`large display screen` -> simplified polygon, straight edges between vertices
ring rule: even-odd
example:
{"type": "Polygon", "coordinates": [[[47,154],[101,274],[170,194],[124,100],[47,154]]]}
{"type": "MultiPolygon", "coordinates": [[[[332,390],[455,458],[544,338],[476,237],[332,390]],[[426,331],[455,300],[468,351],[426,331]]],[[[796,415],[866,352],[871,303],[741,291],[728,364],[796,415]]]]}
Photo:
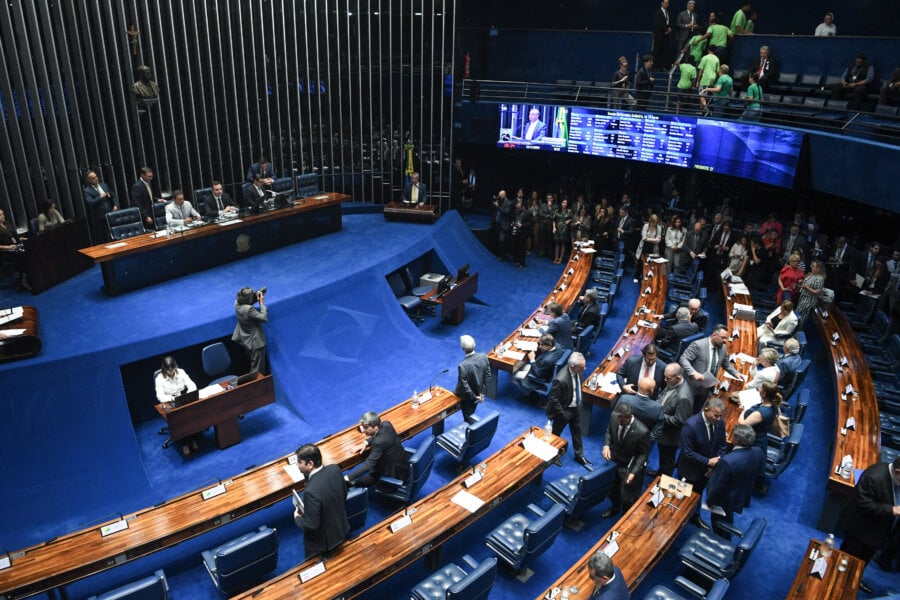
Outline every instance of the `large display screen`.
{"type": "Polygon", "coordinates": [[[501,104],[498,147],[573,153],[631,160],[698,169],[740,177],[787,188],[792,187],[803,139],[803,133],[746,123],[674,115],[637,113],[597,108],[517,104],[501,104]]]}

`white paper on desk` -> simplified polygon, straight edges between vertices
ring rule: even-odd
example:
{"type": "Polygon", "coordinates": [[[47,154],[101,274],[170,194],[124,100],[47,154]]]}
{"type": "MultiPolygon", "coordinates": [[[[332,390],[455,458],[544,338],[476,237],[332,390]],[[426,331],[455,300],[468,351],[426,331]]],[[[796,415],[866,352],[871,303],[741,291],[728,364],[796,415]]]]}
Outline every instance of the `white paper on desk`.
{"type": "Polygon", "coordinates": [[[127,242],[122,241],[124,242],[120,242],[111,244],[105,246],[106,249],[113,249],[122,247],[127,246],[127,242]]]}
{"type": "MultiPolygon", "coordinates": [[[[751,312],[755,314],[755,310],[753,306],[739,303],[735,302],[733,306],[736,311],[741,312],[751,312]]],[[[739,293],[741,292],[736,292],[739,293]]]]}
{"type": "Polygon", "coordinates": [[[541,334],[538,329],[530,328],[523,328],[519,330],[522,337],[531,337],[540,338],[541,334]]]}
{"type": "Polygon", "coordinates": [[[541,459],[542,461],[547,462],[554,460],[558,456],[559,452],[557,448],[533,435],[526,435],[523,440],[523,447],[531,454],[541,459]]]}
{"type": "Polygon", "coordinates": [[[813,566],[810,571],[810,574],[823,578],[827,569],[827,562],[825,558],[819,556],[814,562],[813,566]]]}
{"type": "Polygon", "coordinates": [[[604,392],[618,395],[622,391],[616,379],[615,373],[610,373],[605,378],[601,378],[599,382],[599,389],[604,392]]]}
{"type": "Polygon", "coordinates": [[[205,387],[199,390],[199,398],[204,399],[223,391],[223,388],[218,384],[214,384],[205,387]]]}
{"type": "Polygon", "coordinates": [[[736,359],[737,359],[743,362],[747,362],[751,364],[756,364],[756,358],[743,352],[741,352],[734,355],[736,359]]]}
{"type": "Polygon", "coordinates": [[[750,294],[750,290],[745,284],[741,283],[732,283],[729,288],[733,294],[748,295],[750,294]]]}
{"type": "Polygon", "coordinates": [[[761,397],[759,391],[754,389],[746,389],[738,392],[738,397],[741,407],[745,410],[761,403],[761,397]]]}
{"type": "Polygon", "coordinates": [[[641,319],[637,320],[637,325],[644,328],[648,328],[655,329],[658,327],[658,323],[648,321],[641,319]]]}
{"type": "Polygon", "coordinates": [[[524,340],[515,340],[515,346],[516,348],[525,352],[537,351],[538,347],[538,342],[534,341],[524,340]]]}
{"type": "Polygon", "coordinates": [[[662,257],[656,257],[658,258],[653,258],[649,260],[652,262],[661,264],[669,262],[666,258],[662,257]]]}
{"type": "Polygon", "coordinates": [[[619,549],[619,547],[616,541],[612,541],[605,546],[602,550],[603,553],[612,558],[619,549]]]}
{"type": "Polygon", "coordinates": [[[17,336],[22,335],[27,331],[23,328],[15,328],[13,329],[6,329],[2,330],[2,334],[6,337],[13,337],[17,336]]]}
{"type": "Polygon", "coordinates": [[[596,249],[592,247],[582,247],[580,251],[584,254],[591,254],[596,252],[596,249]]]}
{"type": "Polygon", "coordinates": [[[232,219],[230,219],[225,221],[217,222],[217,225],[222,226],[230,225],[231,224],[238,223],[242,222],[242,219],[236,218],[232,219]]]}
{"type": "Polygon", "coordinates": [[[504,357],[508,357],[514,360],[520,360],[524,359],[526,353],[512,350],[508,350],[504,353],[504,357]]]}
{"type": "Polygon", "coordinates": [[[482,507],[485,503],[483,500],[465,490],[460,490],[451,499],[454,503],[462,507],[472,513],[474,513],[482,507]]]}
{"type": "Polygon", "coordinates": [[[283,467],[286,472],[291,478],[294,483],[298,483],[304,480],[304,475],[301,473],[297,464],[287,464],[283,467]]]}
{"type": "Polygon", "coordinates": [[[726,371],[725,371],[724,375],[728,378],[738,381],[744,381],[744,377],[742,376],[735,376],[726,371]]]}

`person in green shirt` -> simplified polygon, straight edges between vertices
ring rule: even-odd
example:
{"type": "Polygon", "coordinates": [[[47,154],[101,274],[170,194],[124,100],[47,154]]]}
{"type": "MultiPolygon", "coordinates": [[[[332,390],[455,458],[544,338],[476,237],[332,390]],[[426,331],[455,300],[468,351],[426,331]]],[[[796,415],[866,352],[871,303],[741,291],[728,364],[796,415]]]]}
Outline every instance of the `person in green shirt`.
{"type": "Polygon", "coordinates": [[[716,53],[716,47],[711,44],[707,48],[707,52],[700,61],[698,68],[697,86],[700,91],[700,100],[702,111],[707,114],[707,88],[715,82],[719,67],[719,59],[716,53]]]}
{"type": "Polygon", "coordinates": [[[708,42],[704,31],[693,36],[683,50],[684,53],[693,57],[693,63],[695,64],[699,63],[705,53],[708,42]]]}
{"type": "Polygon", "coordinates": [[[730,30],[733,35],[741,34],[741,35],[749,33],[746,29],[747,17],[751,10],[751,2],[743,2],[740,8],[735,12],[730,25],[730,30]]]}
{"type": "Polygon", "coordinates": [[[680,62],[676,62],[676,66],[680,73],[680,78],[677,84],[678,93],[676,97],[676,114],[679,114],[680,106],[682,99],[687,100],[689,92],[694,86],[694,82],[697,75],[697,70],[693,63],[693,56],[690,54],[685,54],[680,62]]]}
{"type": "Polygon", "coordinates": [[[749,73],[748,77],[749,85],[743,98],[746,104],[746,107],[740,118],[749,121],[758,121],[761,116],[762,108],[761,110],[762,90],[758,83],[758,78],[756,73],[749,73]]]}
{"type": "MultiPolygon", "coordinates": [[[[718,77],[714,86],[707,88],[707,95],[713,95],[713,100],[710,107],[712,112],[718,117],[723,116],[725,107],[731,96],[733,85],[733,81],[729,73],[730,69],[727,64],[721,64],[718,70],[718,77]]],[[[711,114],[708,109],[706,115],[711,114]]]]}
{"type": "Polygon", "coordinates": [[[713,11],[709,17],[709,24],[703,38],[709,40],[709,44],[717,47],[717,55],[721,61],[726,56],[728,40],[735,35],[726,26],[718,24],[716,20],[716,15],[713,11]]]}
{"type": "Polygon", "coordinates": [[[755,24],[758,19],[758,12],[754,10],[750,14],[747,22],[744,27],[746,34],[754,34],[755,30],[755,24]]]}

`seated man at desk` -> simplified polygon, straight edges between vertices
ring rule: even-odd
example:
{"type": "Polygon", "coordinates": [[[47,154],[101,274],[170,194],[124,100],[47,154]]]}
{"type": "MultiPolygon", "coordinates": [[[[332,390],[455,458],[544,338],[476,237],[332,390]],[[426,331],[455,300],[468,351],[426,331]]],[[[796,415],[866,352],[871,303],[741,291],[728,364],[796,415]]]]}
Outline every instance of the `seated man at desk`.
{"type": "Polygon", "coordinates": [[[265,156],[261,156],[259,161],[250,165],[245,178],[246,183],[252,183],[258,179],[262,185],[272,185],[276,176],[274,169],[265,156]]]}
{"type": "Polygon", "coordinates": [[[214,181],[211,185],[211,193],[204,198],[204,203],[206,210],[206,214],[213,217],[226,216],[235,216],[238,211],[238,206],[224,190],[222,182],[214,181]]]}
{"type": "Polygon", "coordinates": [[[302,503],[295,502],[294,521],[304,531],[304,549],[307,558],[316,555],[326,555],[343,543],[350,529],[345,507],[347,488],[339,467],[333,464],[324,466],[320,449],[312,444],[305,444],[296,451],[298,468],[307,480],[302,503]]]}
{"type": "Polygon", "coordinates": [[[243,192],[243,208],[252,213],[258,212],[262,207],[269,194],[263,187],[265,181],[262,177],[256,176],[250,184],[244,185],[243,192]]]}
{"type": "Polygon", "coordinates": [[[545,333],[540,336],[537,350],[528,352],[520,368],[516,370],[513,378],[514,382],[523,394],[532,401],[537,402],[538,398],[527,377],[529,375],[534,378],[549,383],[554,373],[556,363],[564,351],[556,346],[554,338],[551,334],[545,333]]]}
{"type": "Polygon", "coordinates": [[[579,335],[583,330],[592,325],[596,328],[598,326],[600,315],[600,308],[597,303],[598,299],[598,293],[596,289],[592,288],[586,291],[578,300],[583,306],[576,321],[573,326],[573,335],[579,335]]]}
{"type": "MultiPolygon", "coordinates": [[[[196,384],[184,370],[178,367],[175,359],[171,356],[166,356],[162,362],[160,370],[155,379],[155,391],[157,400],[165,406],[183,394],[197,390],[196,384]]],[[[185,456],[189,456],[191,451],[199,448],[197,436],[193,436],[188,440],[182,440],[182,451],[185,456]]]]}
{"type": "Polygon", "coordinates": [[[546,307],[544,312],[552,318],[547,325],[538,329],[542,333],[550,333],[554,338],[556,346],[565,349],[574,350],[574,344],[572,338],[572,323],[568,314],[564,312],[562,306],[556,302],[550,302],[546,307]]]}
{"type": "Polygon", "coordinates": [[[588,559],[588,570],[591,581],[595,584],[595,588],[589,598],[599,600],[630,600],[630,593],[627,583],[618,567],[614,566],[612,559],[603,550],[599,550],[588,559]]]}
{"type": "Polygon", "coordinates": [[[369,487],[375,484],[383,475],[401,480],[405,479],[408,470],[405,450],[397,433],[390,421],[382,421],[379,415],[374,412],[365,412],[360,420],[360,429],[367,436],[365,441],[357,448],[358,452],[363,453],[368,452],[365,462],[347,475],[346,479],[351,486],[358,487],[369,487]]]}
{"type": "MultiPolygon", "coordinates": [[[[689,315],[689,322],[696,324],[699,331],[706,331],[709,320],[709,314],[701,308],[702,303],[700,299],[692,298],[685,304],[681,304],[678,308],[686,307],[689,315]]],[[[677,308],[676,311],[660,315],[654,315],[655,318],[665,320],[677,319],[677,308]]]]}
{"type": "Polygon", "coordinates": [[[427,202],[427,192],[425,184],[421,183],[419,173],[415,172],[411,175],[410,182],[405,186],[402,198],[403,202],[407,204],[412,204],[420,206],[424,206],[427,202]]]}
{"type": "Polygon", "coordinates": [[[616,373],[616,380],[623,394],[637,394],[639,381],[644,378],[649,378],[655,381],[656,386],[651,392],[651,398],[658,399],[658,393],[665,384],[664,372],[665,366],[662,362],[657,360],[658,350],[655,344],[649,343],[642,348],[640,356],[630,356],[623,361],[616,373]]]}
{"type": "Polygon", "coordinates": [[[185,198],[184,193],[180,190],[173,191],[173,202],[166,206],[166,222],[168,226],[183,226],[200,220],[201,216],[185,198]]]}

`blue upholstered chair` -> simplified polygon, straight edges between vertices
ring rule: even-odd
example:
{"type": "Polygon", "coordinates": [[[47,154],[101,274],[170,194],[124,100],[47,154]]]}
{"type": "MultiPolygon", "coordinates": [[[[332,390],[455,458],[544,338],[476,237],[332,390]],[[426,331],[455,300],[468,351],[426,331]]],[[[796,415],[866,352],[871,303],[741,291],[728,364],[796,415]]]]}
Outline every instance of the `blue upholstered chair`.
{"type": "Polygon", "coordinates": [[[706,333],[702,331],[681,339],[674,352],[662,347],[658,347],[658,357],[665,363],[677,362],[682,354],[691,343],[695,341],[706,337],[706,333]]]}
{"type": "MultiPolygon", "coordinates": [[[[745,533],[726,523],[719,523],[724,529],[739,536],[737,542],[727,541],[707,530],[700,530],[693,534],[682,547],[677,556],[689,573],[696,575],[711,584],[718,579],[732,580],[744,566],[758,544],[766,527],[766,519],[757,516],[745,533]]],[[[690,578],[696,580],[696,576],[690,578]]]]}
{"type": "Polygon", "coordinates": [[[450,429],[437,437],[437,444],[464,468],[470,459],[485,449],[489,446],[496,432],[500,414],[496,411],[488,411],[481,416],[475,415],[471,417],[477,421],[473,425],[465,422],[450,429]]]}
{"type": "Polygon", "coordinates": [[[644,598],[644,600],[685,600],[698,598],[702,600],[722,600],[725,596],[730,584],[728,580],[724,579],[718,579],[712,584],[711,588],[707,591],[702,587],[682,576],[678,576],[675,580],[676,584],[690,592],[691,596],[685,597],[662,585],[658,585],[652,588],[644,598]]]}
{"type": "Polygon", "coordinates": [[[375,492],[380,495],[407,504],[412,502],[427,480],[432,470],[435,456],[435,439],[433,435],[426,435],[416,450],[405,446],[404,449],[408,456],[408,473],[404,481],[382,475],[375,487],[375,492]]]}
{"type": "Polygon", "coordinates": [[[213,378],[209,385],[217,384],[229,380],[236,379],[236,375],[222,375],[231,366],[231,359],[226,346],[221,342],[217,342],[206,346],[201,351],[202,364],[204,371],[208,377],[213,378]]]}
{"type": "Polygon", "coordinates": [[[138,207],[133,207],[106,213],[106,218],[112,240],[119,240],[131,237],[145,233],[140,211],[138,207]]]}
{"type": "Polygon", "coordinates": [[[158,231],[161,230],[166,230],[167,226],[166,213],[166,209],[167,203],[159,202],[154,202],[151,206],[151,210],[153,218],[153,229],[158,231]]]}
{"type": "Polygon", "coordinates": [[[552,507],[545,512],[532,503],[528,505],[531,516],[520,513],[515,514],[502,523],[485,538],[486,545],[503,561],[520,573],[519,581],[525,581],[532,575],[529,568],[539,556],[553,544],[562,527],[566,509],[560,504],[554,503],[552,507]]]}
{"type": "Polygon", "coordinates": [[[585,355],[589,354],[590,347],[594,338],[594,333],[595,329],[594,325],[588,325],[588,326],[576,334],[573,334],[573,344],[575,349],[585,355]]]}
{"type": "Polygon", "coordinates": [[[589,509],[604,500],[608,495],[612,487],[616,472],[616,465],[613,461],[597,466],[593,471],[586,473],[581,472],[572,473],[545,485],[542,492],[553,501],[563,506],[568,517],[577,518],[589,509]]]}
{"type": "Polygon", "coordinates": [[[802,383],[810,368],[811,362],[809,359],[803,359],[796,371],[789,373],[778,381],[779,390],[786,401],[790,401],[791,397],[796,390],[802,383]]]}
{"type": "Polygon", "coordinates": [[[773,446],[771,442],[767,450],[766,463],[764,471],[767,477],[775,480],[784,471],[791,462],[796,454],[804,432],[804,425],[800,423],[792,423],[791,430],[789,437],[782,444],[773,446]]]}
{"type": "Polygon", "coordinates": [[[522,381],[515,381],[515,383],[525,395],[533,392],[543,397],[547,397],[552,387],[552,381],[560,369],[566,366],[572,351],[567,349],[563,351],[558,360],[556,361],[553,372],[549,379],[545,380],[535,376],[530,371],[522,381]]]}
{"type": "Polygon", "coordinates": [[[415,586],[411,593],[411,599],[416,600],[480,600],[488,598],[496,577],[497,565],[497,559],[493,557],[487,559],[479,564],[470,555],[464,555],[462,559],[466,566],[461,566],[451,563],[442,567],[430,576],[415,586]]]}
{"type": "Polygon", "coordinates": [[[310,197],[318,194],[320,190],[318,180],[317,174],[313,173],[306,173],[297,176],[297,181],[298,197],[303,198],[310,197]]]}
{"type": "Polygon", "coordinates": [[[91,596],[87,600],[166,600],[168,597],[168,584],[163,570],[157,570],[154,574],[124,585],[104,593],[98,596],[91,596]]]}
{"type": "Polygon", "coordinates": [[[261,525],[258,530],[243,535],[217,547],[202,553],[203,563],[219,592],[228,596],[256,584],[268,573],[276,568],[278,551],[277,530],[261,525]]]}
{"type": "Polygon", "coordinates": [[[345,509],[350,524],[351,532],[365,527],[368,508],[368,488],[362,487],[349,489],[345,502],[345,509]]]}
{"type": "Polygon", "coordinates": [[[388,283],[399,304],[411,319],[417,322],[423,322],[425,318],[421,317],[422,299],[412,294],[406,285],[400,272],[398,271],[387,276],[388,283]]]}

